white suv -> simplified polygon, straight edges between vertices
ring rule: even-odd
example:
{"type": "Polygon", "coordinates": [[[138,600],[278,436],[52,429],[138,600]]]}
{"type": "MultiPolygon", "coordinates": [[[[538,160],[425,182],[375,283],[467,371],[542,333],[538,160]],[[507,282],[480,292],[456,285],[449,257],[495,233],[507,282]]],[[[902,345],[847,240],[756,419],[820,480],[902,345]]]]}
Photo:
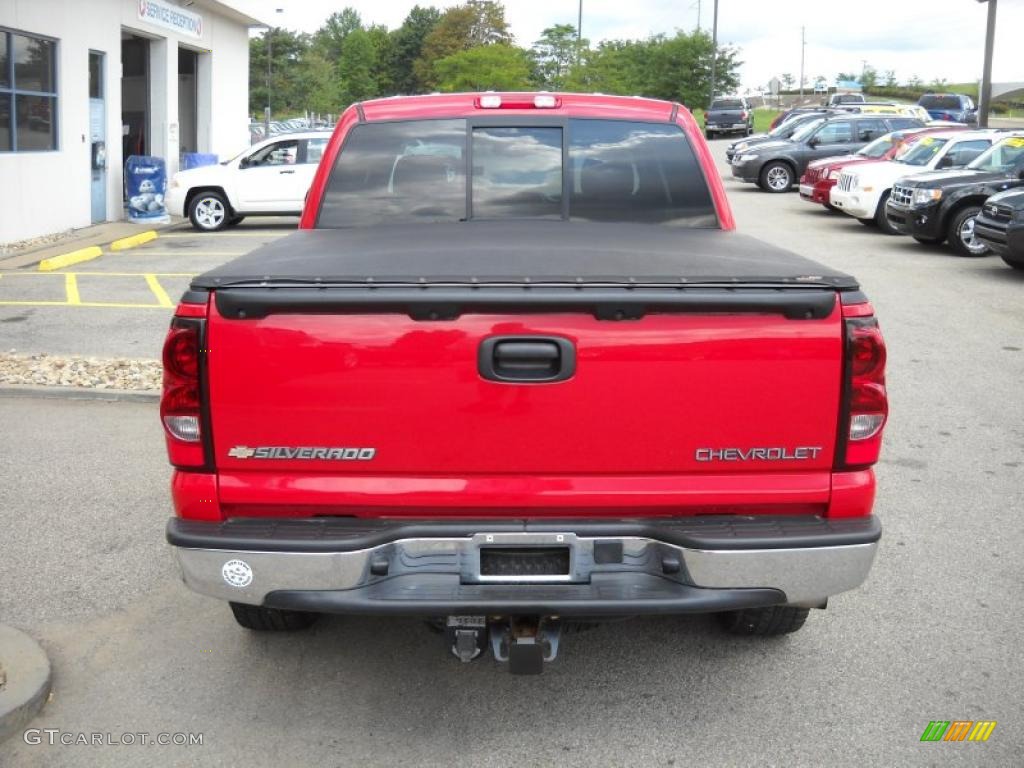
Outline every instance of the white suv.
{"type": "Polygon", "coordinates": [[[317,167],[331,134],[331,131],[307,131],[277,135],[256,144],[234,158],[217,165],[204,166],[175,173],[169,184],[165,201],[170,213],[189,218],[194,228],[203,231],[215,231],[240,222],[246,215],[300,215],[317,167]]]}
{"type": "Polygon", "coordinates": [[[855,165],[842,172],[835,186],[831,188],[829,201],[832,206],[868,224],[877,223],[881,231],[890,234],[898,234],[886,218],[885,205],[895,182],[902,177],[934,170],[961,168],[990,147],[1000,137],[991,131],[951,130],[922,135],[910,141],[900,155],[893,160],[855,165]]]}

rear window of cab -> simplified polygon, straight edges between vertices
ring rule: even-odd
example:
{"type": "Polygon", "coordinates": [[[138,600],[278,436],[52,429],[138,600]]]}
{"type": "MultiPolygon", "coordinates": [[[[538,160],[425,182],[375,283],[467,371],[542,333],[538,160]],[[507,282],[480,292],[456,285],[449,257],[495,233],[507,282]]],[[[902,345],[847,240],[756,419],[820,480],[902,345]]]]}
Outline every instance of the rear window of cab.
{"type": "Polygon", "coordinates": [[[694,152],[681,128],[673,124],[575,118],[551,123],[472,122],[462,119],[362,123],[352,128],[330,174],[317,220],[317,228],[342,228],[406,223],[531,218],[658,223],[686,227],[716,227],[718,223],[708,186],[694,152]]]}

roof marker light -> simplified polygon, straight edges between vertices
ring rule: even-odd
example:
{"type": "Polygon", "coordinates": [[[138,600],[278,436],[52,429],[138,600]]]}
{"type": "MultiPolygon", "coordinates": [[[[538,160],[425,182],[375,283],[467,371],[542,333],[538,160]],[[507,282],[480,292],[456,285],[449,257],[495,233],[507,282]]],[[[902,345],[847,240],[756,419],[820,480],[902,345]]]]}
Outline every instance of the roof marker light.
{"type": "Polygon", "coordinates": [[[534,108],[554,108],[558,106],[558,101],[554,95],[544,94],[534,96],[534,108]]]}
{"type": "Polygon", "coordinates": [[[479,99],[479,108],[492,109],[500,108],[502,103],[501,97],[497,95],[482,95],[479,99]]]}

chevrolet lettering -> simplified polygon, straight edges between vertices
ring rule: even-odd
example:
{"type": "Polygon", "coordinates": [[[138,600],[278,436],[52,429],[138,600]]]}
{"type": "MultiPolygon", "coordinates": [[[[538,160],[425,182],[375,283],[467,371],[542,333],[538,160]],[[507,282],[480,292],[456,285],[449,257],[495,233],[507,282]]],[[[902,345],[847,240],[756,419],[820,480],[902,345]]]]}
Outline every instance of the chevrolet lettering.
{"type": "Polygon", "coordinates": [[[701,462],[724,461],[749,461],[753,460],[772,461],[799,461],[816,459],[822,450],[821,446],[804,446],[795,448],[775,447],[758,447],[745,449],[739,448],[700,448],[696,450],[695,456],[696,460],[701,462]]]}

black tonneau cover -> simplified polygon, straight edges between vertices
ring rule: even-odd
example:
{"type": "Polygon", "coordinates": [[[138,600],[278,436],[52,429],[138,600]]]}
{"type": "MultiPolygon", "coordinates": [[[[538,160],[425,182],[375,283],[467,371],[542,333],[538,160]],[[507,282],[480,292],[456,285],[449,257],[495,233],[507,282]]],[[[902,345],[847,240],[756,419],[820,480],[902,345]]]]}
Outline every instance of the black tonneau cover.
{"type": "Polygon", "coordinates": [[[751,237],[715,229],[690,229],[651,224],[576,222],[531,220],[503,222],[487,221],[338,229],[300,230],[192,279],[193,289],[208,290],[243,284],[453,284],[531,284],[544,283],[648,285],[717,284],[815,285],[836,290],[857,290],[855,278],[751,237]]]}
{"type": "Polygon", "coordinates": [[[250,319],[277,313],[400,312],[421,320],[450,320],[466,312],[591,312],[601,320],[637,319],[650,312],[776,312],[793,319],[821,319],[834,311],[837,291],[857,291],[855,279],[792,253],[742,235],[714,230],[681,229],[661,225],[547,221],[519,221],[412,225],[356,229],[299,231],[193,279],[193,291],[215,290],[217,309],[225,318],[250,319]]]}

